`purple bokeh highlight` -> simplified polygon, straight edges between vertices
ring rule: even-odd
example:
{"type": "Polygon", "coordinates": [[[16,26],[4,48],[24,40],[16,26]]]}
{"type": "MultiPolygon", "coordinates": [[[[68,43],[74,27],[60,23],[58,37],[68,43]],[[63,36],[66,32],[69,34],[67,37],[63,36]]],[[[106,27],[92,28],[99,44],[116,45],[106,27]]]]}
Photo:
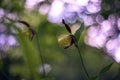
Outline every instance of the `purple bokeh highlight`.
{"type": "Polygon", "coordinates": [[[89,23],[91,19],[91,23],[93,21],[94,17],[90,18],[89,19],[88,25],[87,23],[88,22],[83,20],[87,17],[86,16],[98,13],[101,9],[101,0],[95,0],[97,1],[93,0],[75,0],[75,1],[73,0],[71,3],[67,1],[59,0],[54,0],[51,7],[49,12],[48,15],[48,20],[53,23],[59,23],[57,24],[61,23],[62,19],[65,19],[66,22],[69,23],[73,24],[74,23],[78,20],[83,21],[85,22],[87,26],[91,24],[89,23]]]}
{"type": "MultiPolygon", "coordinates": [[[[119,32],[120,20],[119,16],[115,14],[112,14],[108,16],[108,19],[104,20],[103,18],[99,17],[97,17],[102,19],[96,19],[101,21],[98,23],[95,24],[97,25],[92,25],[88,28],[87,33],[87,35],[85,39],[86,44],[91,45],[89,46],[95,47],[101,49],[101,48],[105,48],[105,49],[108,54],[108,55],[113,57],[115,61],[119,63],[120,61],[120,51],[119,53],[120,49],[120,44],[119,46],[120,42],[120,34],[119,32]]],[[[97,20],[96,22],[98,22],[97,20]]]]}

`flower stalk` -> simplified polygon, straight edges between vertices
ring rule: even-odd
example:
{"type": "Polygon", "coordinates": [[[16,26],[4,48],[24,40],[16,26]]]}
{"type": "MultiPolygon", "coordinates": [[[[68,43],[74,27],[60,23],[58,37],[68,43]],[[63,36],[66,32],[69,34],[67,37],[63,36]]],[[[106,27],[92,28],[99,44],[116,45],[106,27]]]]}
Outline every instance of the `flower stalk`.
{"type": "Polygon", "coordinates": [[[40,52],[40,47],[39,43],[40,45],[39,41],[38,34],[36,34],[36,41],[38,49],[39,54],[40,54],[41,62],[41,63],[43,67],[43,77],[47,76],[46,75],[45,69],[44,66],[44,62],[42,54],[41,55],[40,52]]]}
{"type": "Polygon", "coordinates": [[[76,48],[79,54],[79,57],[83,68],[86,75],[88,79],[90,78],[88,73],[85,67],[82,56],[80,50],[78,46],[78,42],[77,44],[76,39],[73,35],[73,38],[72,38],[74,41],[75,48],[76,48]]]}
{"type": "Polygon", "coordinates": [[[79,38],[81,34],[84,29],[84,24],[82,23],[80,28],[78,29],[74,35],[73,35],[70,27],[68,27],[70,26],[66,24],[64,20],[63,18],[62,22],[64,25],[66,29],[69,33],[68,37],[69,35],[71,38],[71,40],[68,40],[72,42],[69,42],[70,44],[64,47],[66,48],[64,49],[68,48],[74,44],[76,49],[77,49],[78,53],[79,53],[79,57],[81,62],[80,62],[82,65],[82,67],[88,79],[90,79],[89,75],[85,67],[81,53],[79,48],[78,45],[79,38]]]}

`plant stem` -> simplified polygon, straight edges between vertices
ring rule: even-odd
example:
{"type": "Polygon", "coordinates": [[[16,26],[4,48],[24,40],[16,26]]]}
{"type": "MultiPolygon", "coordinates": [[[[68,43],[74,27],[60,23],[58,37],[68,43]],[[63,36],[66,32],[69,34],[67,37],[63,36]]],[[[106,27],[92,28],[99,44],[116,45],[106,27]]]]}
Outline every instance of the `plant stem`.
{"type": "Polygon", "coordinates": [[[43,67],[43,77],[47,76],[46,75],[45,69],[44,66],[44,62],[42,54],[40,52],[40,47],[39,43],[40,45],[38,35],[36,32],[36,39],[38,50],[40,55],[41,61],[41,63],[43,67]]]}
{"type": "Polygon", "coordinates": [[[79,54],[80,60],[85,73],[88,79],[90,78],[88,73],[85,67],[82,56],[80,50],[78,46],[78,42],[77,44],[76,39],[73,35],[73,39],[75,47],[77,50],[79,54]]]}
{"type": "Polygon", "coordinates": [[[78,51],[81,62],[81,63],[86,75],[88,78],[89,80],[89,75],[85,67],[82,56],[80,52],[79,48],[76,48],[78,51]]]}

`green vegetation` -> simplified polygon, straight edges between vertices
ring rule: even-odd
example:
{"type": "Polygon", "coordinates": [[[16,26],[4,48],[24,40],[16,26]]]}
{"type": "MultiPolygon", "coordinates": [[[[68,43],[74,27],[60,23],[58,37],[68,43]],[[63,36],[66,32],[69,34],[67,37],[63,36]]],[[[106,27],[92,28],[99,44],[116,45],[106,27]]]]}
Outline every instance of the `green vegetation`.
{"type": "MultiPolygon", "coordinates": [[[[26,10],[23,5],[24,5],[25,0],[0,0],[0,8],[6,11],[5,15],[1,20],[0,24],[4,24],[7,28],[7,32],[4,33],[8,35],[13,34],[16,38],[19,44],[19,46],[15,46],[11,48],[6,52],[5,53],[6,57],[2,58],[0,56],[0,80],[85,80],[86,76],[82,68],[82,63],[80,64],[79,54],[74,46],[69,47],[68,49],[64,49],[64,47],[59,45],[57,40],[58,36],[62,33],[67,33],[65,27],[62,26],[64,25],[59,25],[53,24],[47,21],[47,15],[41,15],[37,10],[31,11],[26,10]],[[26,21],[36,33],[31,41],[29,39],[30,32],[28,36],[24,32],[24,31],[17,29],[18,27],[14,24],[17,22],[11,21],[8,24],[5,20],[7,15],[7,13],[16,13],[18,16],[19,20],[26,21]],[[50,64],[52,69],[51,68],[51,72],[46,73],[44,69],[42,74],[39,69],[43,64],[50,64]],[[14,34],[10,32],[10,27],[13,28],[19,32],[15,34],[14,34]]],[[[113,61],[111,57],[109,56],[102,50],[88,46],[84,43],[84,41],[85,29],[83,34],[82,35],[81,33],[80,28],[75,35],[77,37],[79,49],[83,58],[84,64],[89,75],[91,77],[90,80],[98,80],[96,79],[105,80],[119,80],[120,78],[119,76],[120,72],[119,68],[119,64],[115,63],[113,65],[113,61]],[[80,36],[80,33],[81,37],[79,41],[78,36],[80,36]],[[99,77],[95,74],[100,74],[99,77]]],[[[27,26],[21,24],[20,27],[27,26]]],[[[2,50],[1,52],[0,50],[0,54],[3,54],[2,50]]]]}

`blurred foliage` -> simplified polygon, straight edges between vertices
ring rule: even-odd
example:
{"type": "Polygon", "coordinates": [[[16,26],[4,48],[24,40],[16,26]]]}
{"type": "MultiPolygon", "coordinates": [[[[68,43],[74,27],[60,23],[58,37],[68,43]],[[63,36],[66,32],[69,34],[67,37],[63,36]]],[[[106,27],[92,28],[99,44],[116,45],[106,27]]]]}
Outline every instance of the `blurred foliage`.
{"type": "Polygon", "coordinates": [[[25,0],[19,0],[21,1],[13,0],[8,0],[10,1],[6,0],[0,0],[0,8],[2,8],[9,12],[15,12],[19,13],[23,11],[24,10],[24,6],[25,0]]]}
{"type": "MultiPolygon", "coordinates": [[[[47,20],[47,16],[45,15],[41,15],[37,10],[31,11],[27,10],[24,8],[25,0],[0,0],[0,8],[5,10],[8,13],[14,12],[19,14],[20,21],[21,20],[27,21],[36,32],[37,32],[38,36],[35,36],[33,40],[31,42],[21,31],[19,34],[15,35],[17,39],[19,42],[20,46],[16,47],[14,47],[7,53],[7,57],[2,59],[1,57],[0,62],[0,80],[86,80],[84,79],[85,75],[82,72],[81,68],[80,70],[81,65],[79,62],[79,58],[76,49],[72,46],[68,49],[63,49],[63,47],[59,46],[57,41],[57,37],[62,33],[66,33],[66,32],[65,28],[60,25],[53,24],[48,22],[47,20]],[[43,58],[43,62],[46,63],[50,64],[52,67],[52,71],[47,74],[46,77],[42,76],[44,74],[41,74],[37,68],[42,65],[40,56],[41,54],[43,58]],[[38,49],[38,44],[39,46],[40,52],[38,49]],[[37,41],[38,38],[39,44],[37,41]]],[[[90,47],[83,43],[85,33],[80,36],[82,36],[79,43],[80,50],[82,54],[84,62],[90,76],[96,76],[97,73],[105,66],[113,61],[111,57],[107,55],[106,54],[103,50],[95,49],[97,48],[90,47]]],[[[119,64],[115,63],[114,63],[110,70],[100,76],[102,80],[108,80],[112,79],[114,80],[118,80],[120,79],[119,75],[120,73],[119,64]]],[[[6,23],[4,24],[8,27],[6,28],[13,27],[11,26],[6,23]]],[[[104,10],[102,14],[107,15],[108,15],[106,11],[105,13],[104,10]]],[[[14,23],[11,24],[14,25],[14,23]]]]}

